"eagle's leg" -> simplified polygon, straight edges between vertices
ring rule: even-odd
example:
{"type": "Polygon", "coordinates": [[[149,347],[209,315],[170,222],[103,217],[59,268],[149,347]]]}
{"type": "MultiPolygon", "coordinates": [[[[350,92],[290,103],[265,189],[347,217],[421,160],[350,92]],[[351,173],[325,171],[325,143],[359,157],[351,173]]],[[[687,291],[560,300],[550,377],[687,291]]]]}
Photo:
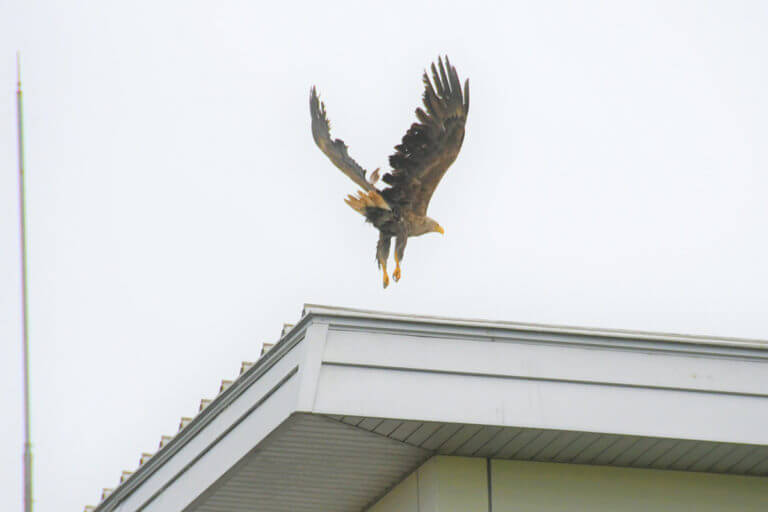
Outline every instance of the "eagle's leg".
{"type": "Polygon", "coordinates": [[[391,241],[391,237],[384,234],[385,233],[380,232],[380,236],[377,245],[376,260],[377,258],[378,265],[383,271],[383,288],[387,288],[389,282],[389,278],[387,270],[387,260],[389,256],[391,241]]]}
{"type": "Polygon", "coordinates": [[[389,284],[389,277],[387,271],[386,265],[386,261],[380,262],[380,264],[383,271],[383,288],[387,288],[389,284]]]}
{"type": "Polygon", "coordinates": [[[396,264],[396,268],[393,274],[393,279],[397,282],[401,277],[401,269],[400,264],[403,258],[405,248],[407,241],[407,236],[401,235],[396,238],[394,257],[396,264]]]}

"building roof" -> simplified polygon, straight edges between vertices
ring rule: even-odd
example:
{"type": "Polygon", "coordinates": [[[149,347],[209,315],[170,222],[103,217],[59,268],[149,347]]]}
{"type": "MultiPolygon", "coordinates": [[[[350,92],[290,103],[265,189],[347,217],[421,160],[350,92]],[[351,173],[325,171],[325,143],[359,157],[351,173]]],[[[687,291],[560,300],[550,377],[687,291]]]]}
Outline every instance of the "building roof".
{"type": "MultiPolygon", "coordinates": [[[[385,321],[405,322],[413,324],[440,326],[440,325],[533,332],[545,334],[562,334],[574,336],[583,335],[594,337],[666,342],[722,346],[748,347],[768,350],[768,340],[733,337],[720,337],[649,331],[601,328],[492,320],[460,318],[387,312],[341,307],[310,304],[305,304],[301,317],[308,315],[325,315],[340,318],[352,318],[385,321]]],[[[293,327],[290,323],[283,326],[293,327]]]]}
{"type": "Polygon", "coordinates": [[[371,503],[433,454],[443,454],[768,476],[768,341],[459,319],[387,313],[306,304],[297,325],[285,326],[280,340],[254,363],[243,363],[238,379],[223,382],[217,398],[203,402],[195,418],[183,418],[177,435],[163,443],[156,455],[144,454],[139,468],[103,497],[97,511],[179,510],[217,512],[237,509],[238,502],[262,510],[359,510],[371,503]]]}

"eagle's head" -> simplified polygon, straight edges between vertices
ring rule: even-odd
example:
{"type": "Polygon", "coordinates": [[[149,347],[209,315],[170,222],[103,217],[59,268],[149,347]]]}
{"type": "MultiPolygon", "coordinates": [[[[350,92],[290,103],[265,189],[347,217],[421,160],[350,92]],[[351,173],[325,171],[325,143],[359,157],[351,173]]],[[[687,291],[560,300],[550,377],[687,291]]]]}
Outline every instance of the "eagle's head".
{"type": "Polygon", "coordinates": [[[419,236],[423,234],[434,232],[439,233],[444,235],[444,229],[440,226],[438,222],[431,218],[426,216],[418,219],[418,221],[414,222],[411,233],[409,233],[409,236],[419,236]]]}

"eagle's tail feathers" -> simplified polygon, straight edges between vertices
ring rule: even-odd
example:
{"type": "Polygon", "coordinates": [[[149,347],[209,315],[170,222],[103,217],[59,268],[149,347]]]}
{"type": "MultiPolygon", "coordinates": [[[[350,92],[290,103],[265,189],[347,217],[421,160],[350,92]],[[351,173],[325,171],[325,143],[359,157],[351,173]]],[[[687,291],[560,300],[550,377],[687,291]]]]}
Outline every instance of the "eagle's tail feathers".
{"type": "Polygon", "coordinates": [[[366,208],[377,208],[387,210],[391,209],[386,201],[375,189],[368,192],[358,191],[356,196],[348,195],[344,202],[359,213],[365,216],[366,208]]]}

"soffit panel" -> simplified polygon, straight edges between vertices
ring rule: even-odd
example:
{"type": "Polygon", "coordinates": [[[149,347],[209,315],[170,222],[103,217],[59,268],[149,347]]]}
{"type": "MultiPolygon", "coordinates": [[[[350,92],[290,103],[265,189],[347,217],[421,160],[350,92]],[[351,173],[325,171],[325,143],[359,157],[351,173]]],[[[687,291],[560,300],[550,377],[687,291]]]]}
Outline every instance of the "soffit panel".
{"type": "MultiPolygon", "coordinates": [[[[428,450],[435,454],[516,460],[677,470],[757,476],[768,476],[768,446],[698,441],[641,436],[617,435],[546,429],[471,425],[455,423],[400,421],[400,426],[408,424],[411,434],[404,437],[395,429],[388,437],[394,439],[393,434],[398,433],[398,439],[407,444],[428,450]]],[[[354,418],[330,415],[331,419],[361,429],[368,425],[391,421],[379,418],[354,418]]]]}

